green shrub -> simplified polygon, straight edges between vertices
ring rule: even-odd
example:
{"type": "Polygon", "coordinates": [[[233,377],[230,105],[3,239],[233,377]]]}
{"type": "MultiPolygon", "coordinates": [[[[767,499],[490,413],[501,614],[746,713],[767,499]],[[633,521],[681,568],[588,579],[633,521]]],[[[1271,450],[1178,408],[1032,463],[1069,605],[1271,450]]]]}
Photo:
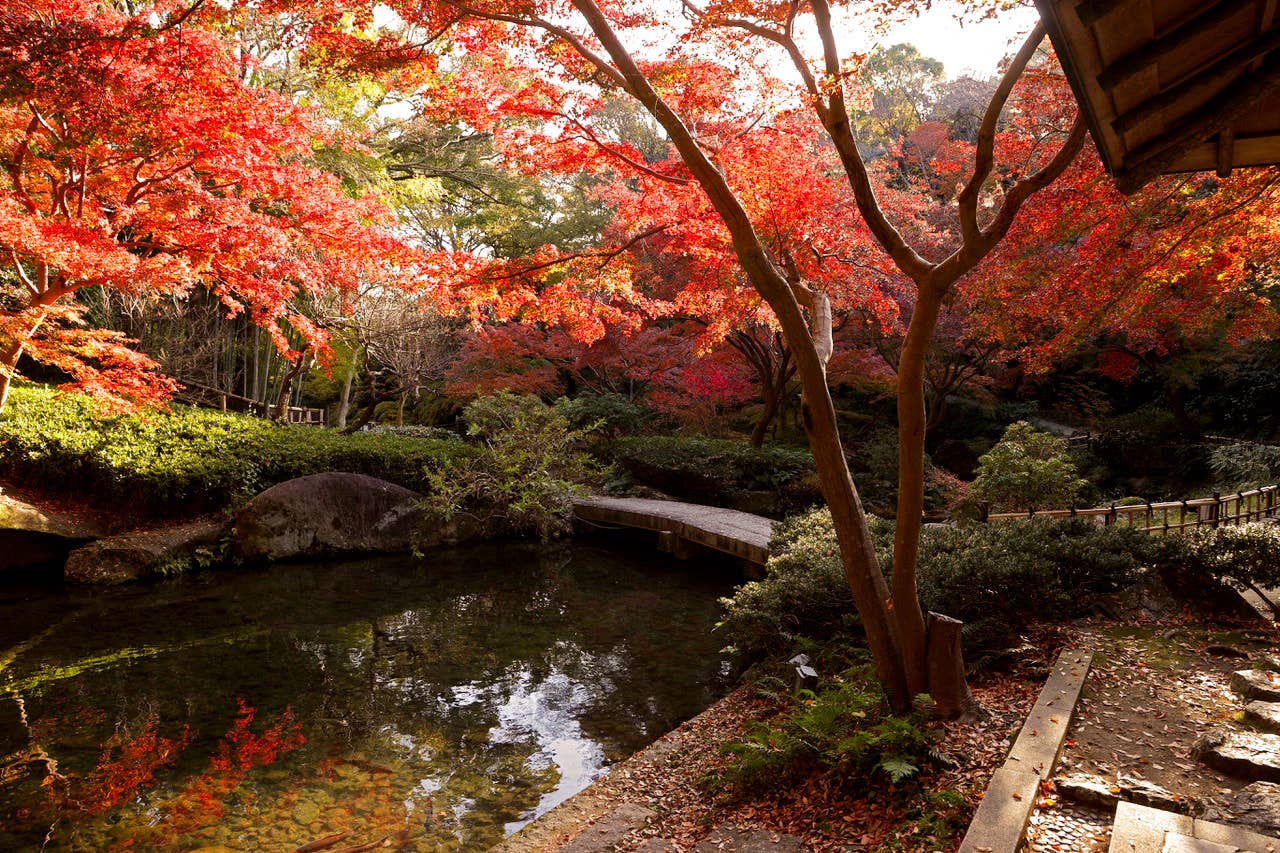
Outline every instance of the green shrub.
{"type": "Polygon", "coordinates": [[[682,498],[723,505],[736,496],[748,491],[771,490],[783,493],[785,505],[793,509],[806,508],[821,500],[812,455],[805,449],[774,446],[755,448],[744,442],[719,439],[651,436],[624,438],[610,443],[601,453],[626,470],[636,481],[682,498]]]}
{"type": "Polygon", "coordinates": [[[731,782],[747,787],[774,787],[813,769],[837,774],[845,784],[864,786],[874,774],[883,773],[895,784],[915,776],[931,755],[932,739],[924,724],[927,718],[926,703],[920,703],[916,711],[905,717],[889,715],[884,697],[869,666],[854,667],[823,683],[815,693],[802,692],[800,700],[775,720],[754,724],[741,740],[728,742],[722,749],[731,757],[725,769],[708,783],[731,782]]]}
{"type": "Polygon", "coordinates": [[[388,424],[380,424],[365,428],[360,434],[388,435],[405,437],[435,439],[449,441],[456,441],[461,440],[461,435],[451,430],[440,427],[417,424],[394,425],[388,424]]]}
{"type": "MultiPolygon", "coordinates": [[[[1155,538],[1124,527],[1098,527],[1083,519],[1039,520],[963,527],[929,526],[922,533],[917,581],[924,607],[965,621],[966,648],[975,658],[1011,647],[1029,621],[1059,621],[1082,613],[1091,595],[1114,591],[1133,581],[1142,566],[1156,563],[1161,545],[1155,538]]],[[[829,513],[821,509],[778,525],[773,545],[780,553],[769,561],[766,579],[742,585],[732,597],[724,601],[726,615],[720,626],[733,646],[751,657],[787,654],[801,638],[823,638],[860,633],[829,513]]],[[[872,518],[872,535],[884,571],[891,573],[893,524],[872,518]]]]}
{"type": "Polygon", "coordinates": [[[281,425],[263,419],[174,405],[170,411],[153,411],[138,415],[97,418],[89,400],[40,387],[18,386],[0,420],[0,469],[6,476],[47,489],[70,491],[91,496],[99,503],[153,515],[182,515],[220,509],[283,480],[324,471],[343,471],[368,474],[418,491],[424,488],[424,469],[443,460],[475,453],[461,442],[372,434],[343,435],[316,427],[281,425]]]}
{"type": "Polygon", "coordinates": [[[1158,544],[1148,535],[1125,527],[1099,526],[1085,519],[1035,520],[1006,523],[930,528],[922,535],[918,580],[921,598],[926,608],[963,620],[967,647],[976,657],[1010,647],[1031,621],[1059,621],[1081,615],[1091,595],[1115,591],[1132,582],[1142,567],[1155,561],[1158,544]]]}
{"type": "Polygon", "coordinates": [[[987,504],[995,511],[1010,511],[1033,508],[1065,508],[1073,505],[1077,497],[1088,484],[1080,478],[1068,452],[1066,442],[1050,434],[1037,430],[1026,422],[1016,422],[1008,427],[999,443],[979,459],[978,477],[970,484],[969,499],[987,504]]]}
{"type": "Polygon", "coordinates": [[[556,400],[555,409],[573,428],[590,430],[602,438],[614,439],[620,436],[639,432],[652,415],[647,409],[620,394],[605,393],[601,394],[583,394],[575,398],[562,397],[556,400]]]}
{"type": "MultiPolygon", "coordinates": [[[[732,597],[721,600],[726,613],[719,627],[734,648],[752,658],[786,655],[804,638],[826,638],[860,633],[858,619],[841,559],[829,509],[822,508],[787,519],[775,526],[771,546],[776,555],[768,561],[766,578],[741,585],[732,597]]],[[[872,532],[883,564],[891,560],[893,524],[869,516],[872,532]]]]}
{"type": "Polygon", "coordinates": [[[504,393],[476,399],[466,406],[462,415],[469,435],[479,441],[479,452],[471,456],[446,459],[428,471],[429,493],[427,501],[429,527],[467,516],[485,536],[534,534],[545,541],[568,532],[572,526],[574,497],[587,492],[584,483],[601,479],[603,470],[584,449],[587,432],[571,428],[566,418],[536,397],[504,393]]]}
{"type": "Polygon", "coordinates": [[[1276,613],[1280,615],[1280,603],[1261,591],[1280,588],[1280,528],[1272,523],[1255,523],[1198,529],[1184,536],[1162,537],[1160,544],[1167,580],[1188,589],[1204,587],[1208,581],[1226,582],[1240,588],[1248,588],[1259,592],[1276,613]]]}
{"type": "Polygon", "coordinates": [[[1220,487],[1230,489],[1245,489],[1272,483],[1280,476],[1280,447],[1250,442],[1237,442],[1213,447],[1209,452],[1208,463],[1220,487]]]}

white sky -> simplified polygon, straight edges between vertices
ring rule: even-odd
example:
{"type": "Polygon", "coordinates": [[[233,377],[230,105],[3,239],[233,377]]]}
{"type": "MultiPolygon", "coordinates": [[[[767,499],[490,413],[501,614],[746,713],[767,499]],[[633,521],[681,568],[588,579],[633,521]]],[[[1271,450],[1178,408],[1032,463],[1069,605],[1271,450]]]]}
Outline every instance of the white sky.
{"type": "MultiPolygon", "coordinates": [[[[1022,40],[1038,21],[1038,12],[1030,5],[1002,14],[999,18],[961,25],[954,17],[955,4],[938,0],[931,10],[915,19],[895,27],[885,34],[855,46],[864,50],[876,45],[887,47],[899,43],[915,44],[922,55],[942,61],[946,78],[965,76],[986,77],[995,74],[1000,60],[1018,49],[1022,40]]],[[[847,33],[850,47],[855,47],[851,33],[847,33]]]]}

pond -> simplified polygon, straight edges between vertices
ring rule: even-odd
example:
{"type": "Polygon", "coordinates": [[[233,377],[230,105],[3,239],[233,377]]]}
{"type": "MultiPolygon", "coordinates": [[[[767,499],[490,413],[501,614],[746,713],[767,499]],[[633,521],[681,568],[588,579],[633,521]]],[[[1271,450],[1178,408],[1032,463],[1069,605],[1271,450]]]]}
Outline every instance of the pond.
{"type": "Polygon", "coordinates": [[[351,833],[341,847],[389,838],[404,850],[484,850],[599,777],[616,763],[709,705],[727,689],[730,665],[712,628],[735,578],[721,569],[675,564],[660,555],[629,556],[579,543],[545,548],[506,544],[460,549],[422,560],[402,558],[294,565],[190,577],[141,588],[73,591],[0,588],[0,851],[55,850],[289,851],[334,833],[351,833]]]}

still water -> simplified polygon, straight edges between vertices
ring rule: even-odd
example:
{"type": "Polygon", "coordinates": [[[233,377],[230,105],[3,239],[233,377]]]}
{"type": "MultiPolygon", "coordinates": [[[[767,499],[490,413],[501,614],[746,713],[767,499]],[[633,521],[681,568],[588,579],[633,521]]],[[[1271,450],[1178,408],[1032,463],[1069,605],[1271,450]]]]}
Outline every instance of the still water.
{"type": "Polygon", "coordinates": [[[336,833],[350,833],[335,849],[389,838],[398,850],[483,850],[607,772],[607,768],[709,705],[726,690],[729,666],[712,629],[733,576],[652,556],[628,556],[581,544],[545,548],[506,544],[460,549],[421,560],[402,558],[296,565],[197,576],[142,588],[86,592],[0,588],[0,851],[72,851],[290,851],[336,833]]]}

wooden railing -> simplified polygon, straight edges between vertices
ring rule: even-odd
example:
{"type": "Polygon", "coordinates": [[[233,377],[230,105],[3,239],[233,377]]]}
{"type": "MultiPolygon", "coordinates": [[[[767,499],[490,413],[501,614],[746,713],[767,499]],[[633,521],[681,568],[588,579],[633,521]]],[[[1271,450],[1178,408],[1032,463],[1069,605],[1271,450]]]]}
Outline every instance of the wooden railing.
{"type": "Polygon", "coordinates": [[[1142,531],[1162,534],[1179,533],[1192,529],[1250,522],[1277,518],[1280,514],[1280,485],[1269,485],[1250,490],[1187,500],[1087,508],[1088,509],[1027,510],[1016,512],[986,514],[986,520],[991,522],[1035,518],[1090,518],[1100,525],[1123,525],[1142,531]]]}
{"type": "MultiPolygon", "coordinates": [[[[249,414],[264,418],[270,417],[276,407],[248,398],[195,383],[182,381],[183,389],[174,395],[177,400],[192,405],[224,411],[249,414]]],[[[295,424],[321,426],[325,426],[325,410],[321,408],[288,407],[287,417],[288,423],[295,424]]]]}

